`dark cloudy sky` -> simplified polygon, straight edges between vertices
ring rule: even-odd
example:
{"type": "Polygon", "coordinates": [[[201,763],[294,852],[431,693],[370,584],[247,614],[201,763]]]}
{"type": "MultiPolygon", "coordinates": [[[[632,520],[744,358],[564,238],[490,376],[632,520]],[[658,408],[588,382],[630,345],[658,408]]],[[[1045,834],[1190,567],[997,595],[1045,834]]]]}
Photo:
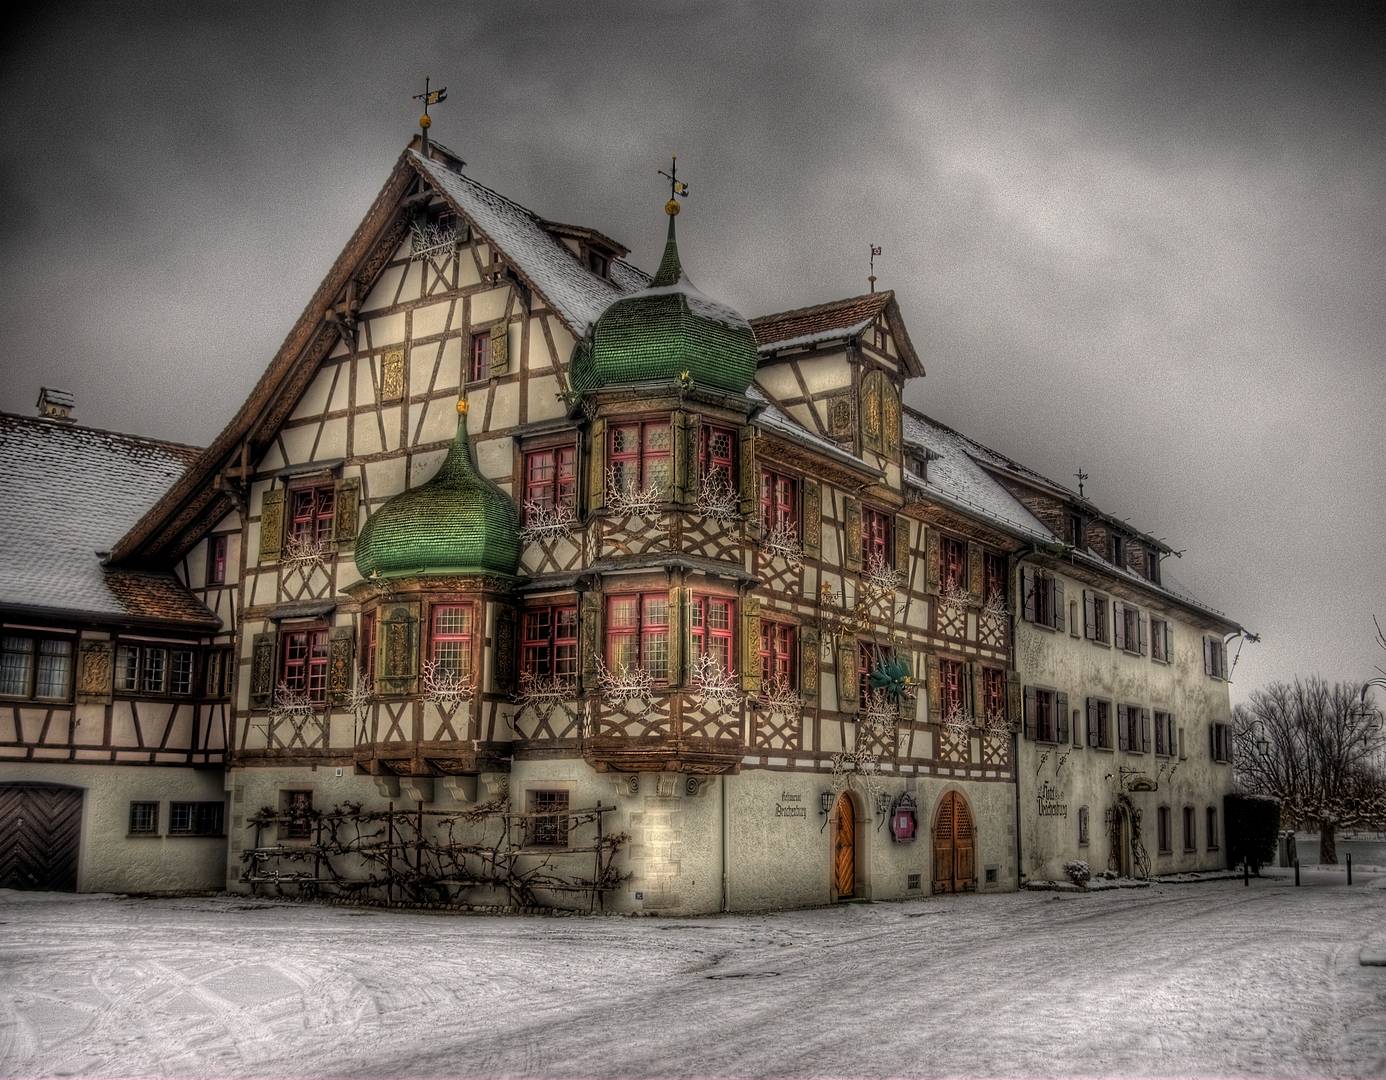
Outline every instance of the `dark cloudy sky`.
{"type": "Polygon", "coordinates": [[[82,422],[205,444],[238,406],[366,208],[412,131],[423,74],[449,86],[433,134],[466,157],[473,175],[553,219],[591,224],[627,243],[645,266],[655,265],[663,227],[657,167],[675,151],[694,190],[680,227],[685,264],[703,289],[752,315],[865,291],[867,245],[882,244],[881,285],[895,289],[929,376],[911,394],[916,406],[1063,481],[1081,464],[1098,503],[1188,551],[1172,572],[1267,640],[1242,652],[1233,695],[1296,672],[1361,679],[1386,658],[1372,646],[1371,614],[1386,618],[1386,311],[1386,40],[1368,5],[1058,4],[525,4],[49,4],[11,22],[0,60],[0,334],[6,360],[0,408],[27,413],[44,381],[74,390],[82,422]]]}

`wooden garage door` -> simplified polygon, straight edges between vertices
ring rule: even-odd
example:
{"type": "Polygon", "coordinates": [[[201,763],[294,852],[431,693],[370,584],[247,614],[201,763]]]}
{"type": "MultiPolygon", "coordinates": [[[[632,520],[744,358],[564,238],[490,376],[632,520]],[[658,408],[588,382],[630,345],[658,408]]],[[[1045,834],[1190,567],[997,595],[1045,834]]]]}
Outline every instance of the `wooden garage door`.
{"type": "Polygon", "coordinates": [[[27,890],[75,891],[77,884],[77,865],[83,794],[80,789],[43,784],[0,784],[0,887],[27,890]]]}
{"type": "Polygon", "coordinates": [[[971,813],[965,798],[959,792],[948,792],[942,797],[935,815],[933,834],[933,889],[935,893],[957,892],[975,889],[975,838],[971,813]]]}

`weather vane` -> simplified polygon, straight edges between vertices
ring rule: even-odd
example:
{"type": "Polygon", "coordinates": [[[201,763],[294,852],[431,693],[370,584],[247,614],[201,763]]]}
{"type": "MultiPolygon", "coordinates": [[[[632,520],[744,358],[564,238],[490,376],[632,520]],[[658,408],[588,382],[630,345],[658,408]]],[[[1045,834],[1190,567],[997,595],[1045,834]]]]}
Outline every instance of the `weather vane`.
{"type": "Polygon", "coordinates": [[[871,293],[874,293],[877,278],[874,273],[874,258],[882,254],[882,246],[871,245],[870,250],[870,271],[868,279],[871,293]]]}
{"type": "Polygon", "coordinates": [[[431,119],[428,113],[429,106],[438,104],[446,100],[447,92],[446,86],[435,90],[430,90],[430,78],[426,75],[424,92],[419,95],[414,95],[412,99],[423,101],[423,112],[419,118],[419,125],[421,129],[421,151],[426,157],[428,149],[428,130],[431,125],[431,119]]]}
{"type": "Polygon", "coordinates": [[[677,159],[675,154],[671,159],[671,169],[668,173],[663,170],[658,170],[658,174],[667,178],[670,182],[670,198],[665,208],[667,213],[671,216],[677,215],[680,209],[675,197],[686,198],[689,193],[689,185],[677,179],[677,159]]]}
{"type": "Polygon", "coordinates": [[[1080,466],[1077,472],[1073,474],[1078,481],[1078,493],[1080,497],[1084,497],[1084,490],[1083,486],[1085,481],[1091,477],[1080,466]]]}

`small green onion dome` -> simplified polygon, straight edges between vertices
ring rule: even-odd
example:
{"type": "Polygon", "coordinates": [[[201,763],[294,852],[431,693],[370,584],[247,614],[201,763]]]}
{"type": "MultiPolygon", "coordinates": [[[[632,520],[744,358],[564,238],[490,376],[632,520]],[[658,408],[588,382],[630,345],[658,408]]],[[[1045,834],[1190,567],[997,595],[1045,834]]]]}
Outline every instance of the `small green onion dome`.
{"type": "Polygon", "coordinates": [[[734,310],[703,295],[686,277],[679,261],[674,221],[671,213],[665,254],[651,287],[615,300],[596,321],[590,334],[577,342],[571,364],[572,387],[579,393],[614,384],[680,379],[685,371],[695,385],[716,388],[735,393],[744,393],[754,378],[757,361],[756,343],[748,322],[734,310]]]}
{"type": "Polygon", "coordinates": [[[390,577],[474,573],[515,574],[520,554],[518,513],[512,500],[494,483],[480,474],[473,460],[466,425],[466,400],[458,402],[459,420],[456,435],[439,470],[428,482],[392,497],[366,521],[355,543],[355,562],[362,577],[390,577]]]}

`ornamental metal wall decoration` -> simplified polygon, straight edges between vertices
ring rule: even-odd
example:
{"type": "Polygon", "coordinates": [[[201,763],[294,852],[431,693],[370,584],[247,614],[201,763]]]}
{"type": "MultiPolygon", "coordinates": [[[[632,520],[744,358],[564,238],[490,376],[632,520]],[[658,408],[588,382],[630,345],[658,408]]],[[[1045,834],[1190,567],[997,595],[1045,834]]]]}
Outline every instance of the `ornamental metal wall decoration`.
{"type": "Polygon", "coordinates": [[[575,509],[566,503],[543,504],[527,499],[523,505],[523,516],[524,524],[519,534],[522,544],[550,542],[569,537],[577,526],[578,521],[575,509]]]}

